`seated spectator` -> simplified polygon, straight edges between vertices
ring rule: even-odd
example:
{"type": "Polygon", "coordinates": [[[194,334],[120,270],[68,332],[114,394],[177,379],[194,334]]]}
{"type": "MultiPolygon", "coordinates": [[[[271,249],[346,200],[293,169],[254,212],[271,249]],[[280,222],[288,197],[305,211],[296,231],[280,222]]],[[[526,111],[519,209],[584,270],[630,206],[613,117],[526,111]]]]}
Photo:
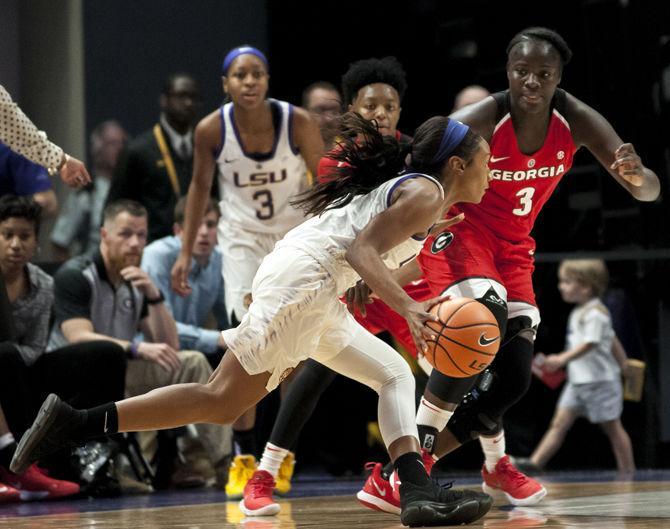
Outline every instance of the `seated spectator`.
{"type": "MultiPolygon", "coordinates": [[[[148,275],[139,267],[148,234],[147,211],[143,206],[133,200],[119,200],[109,204],[104,210],[99,251],[92,257],[80,256],[67,261],[55,276],[55,321],[49,343],[49,349],[72,343],[85,343],[95,340],[107,340],[119,345],[130,355],[126,375],[126,396],[133,396],[142,394],[159,387],[188,382],[206,383],[213,372],[204,354],[197,351],[179,351],[179,339],[175,322],[164,303],[164,296],[148,275]],[[147,341],[138,341],[134,338],[139,331],[147,341]]],[[[226,479],[230,446],[229,431],[218,425],[198,423],[195,427],[215,469],[219,483],[226,479]]]]}
{"type": "Polygon", "coordinates": [[[49,478],[34,465],[21,475],[11,473],[8,468],[16,446],[15,440],[20,438],[39,408],[41,402],[50,392],[56,392],[70,402],[85,403],[94,406],[106,401],[123,397],[123,380],[125,369],[125,356],[122,348],[115,344],[97,341],[89,344],[68,346],[45,355],[53,297],[53,279],[30,262],[36,250],[41,207],[32,198],[7,195],[0,198],[0,269],[5,279],[16,336],[14,340],[0,343],[0,500],[52,498],[79,493],[79,484],[49,478]]]}
{"type": "Polygon", "coordinates": [[[172,268],[181,250],[186,197],[181,197],[175,208],[174,236],[168,236],[153,242],[144,249],[142,260],[142,269],[146,271],[160,290],[165,293],[166,299],[165,303],[175,319],[181,349],[197,350],[206,354],[213,368],[217,366],[223,354],[224,345],[220,331],[204,328],[208,318],[213,315],[219,330],[229,328],[224,299],[223,280],[221,273],[221,253],[217,245],[217,227],[220,214],[217,205],[210,199],[203,221],[197,232],[193,253],[193,261],[188,280],[193,292],[187,297],[181,297],[172,290],[170,286],[172,268]]]}
{"type": "Polygon", "coordinates": [[[119,156],[127,141],[127,133],[116,120],[109,120],[101,123],[95,127],[90,136],[90,147],[92,183],[88,186],[70,193],[64,204],[62,211],[57,219],[50,236],[56,261],[64,261],[73,255],[84,254],[91,257],[98,249],[100,240],[100,228],[102,221],[102,213],[119,156]]]}

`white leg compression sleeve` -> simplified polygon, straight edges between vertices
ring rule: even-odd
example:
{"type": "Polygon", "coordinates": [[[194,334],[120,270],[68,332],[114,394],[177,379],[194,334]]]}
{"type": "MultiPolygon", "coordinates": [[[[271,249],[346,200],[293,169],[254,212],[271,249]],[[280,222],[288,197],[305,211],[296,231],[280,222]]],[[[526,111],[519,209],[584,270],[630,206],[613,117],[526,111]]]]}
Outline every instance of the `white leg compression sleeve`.
{"type": "MultiPolygon", "coordinates": [[[[387,447],[394,441],[403,436],[413,436],[418,439],[418,434],[415,421],[415,380],[407,363],[394,349],[376,337],[361,328],[350,345],[334,357],[322,362],[325,366],[341,374],[368,386],[379,394],[378,419],[382,436],[387,447]]],[[[321,361],[316,354],[313,359],[321,361]]]]}

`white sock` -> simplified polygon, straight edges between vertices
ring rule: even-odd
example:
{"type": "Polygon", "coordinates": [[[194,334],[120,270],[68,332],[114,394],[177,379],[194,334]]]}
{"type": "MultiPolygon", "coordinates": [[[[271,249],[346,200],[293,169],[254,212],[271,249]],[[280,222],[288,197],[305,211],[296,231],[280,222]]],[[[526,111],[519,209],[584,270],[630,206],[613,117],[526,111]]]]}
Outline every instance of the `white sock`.
{"type": "Polygon", "coordinates": [[[11,432],[10,432],[0,436],[0,450],[1,450],[15,442],[15,438],[11,432]]]}
{"type": "Polygon", "coordinates": [[[422,398],[417,412],[416,421],[417,425],[429,426],[434,428],[441,432],[446,426],[453,413],[452,411],[444,410],[422,398]]]}
{"type": "Polygon", "coordinates": [[[265,447],[258,469],[259,470],[263,470],[269,472],[276,479],[281,465],[289,450],[274,445],[268,442],[265,447]]]}
{"type": "Polygon", "coordinates": [[[493,472],[497,464],[505,455],[505,439],[504,430],[494,437],[488,437],[480,436],[479,439],[485,458],[485,465],[488,472],[493,472]]]}

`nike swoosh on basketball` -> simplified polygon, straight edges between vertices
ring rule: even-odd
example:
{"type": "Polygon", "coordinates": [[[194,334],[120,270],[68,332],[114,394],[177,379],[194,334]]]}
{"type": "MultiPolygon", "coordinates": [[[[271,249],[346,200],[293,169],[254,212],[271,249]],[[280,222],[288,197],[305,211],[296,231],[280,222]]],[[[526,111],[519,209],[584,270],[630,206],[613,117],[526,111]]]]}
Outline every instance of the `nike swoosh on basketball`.
{"type": "Polygon", "coordinates": [[[374,480],[371,480],[373,485],[379,494],[380,496],[384,497],[386,494],[386,490],[381,489],[374,480]]]}
{"type": "Polygon", "coordinates": [[[478,341],[480,346],[488,346],[494,343],[498,340],[499,340],[499,336],[492,338],[491,339],[486,337],[485,334],[481,334],[478,341]]]}
{"type": "Polygon", "coordinates": [[[497,158],[492,156],[489,161],[490,163],[494,163],[505,160],[510,158],[509,156],[503,157],[499,157],[497,158]]]}
{"type": "Polygon", "coordinates": [[[232,163],[237,161],[237,159],[224,159],[224,163],[232,163]]]}

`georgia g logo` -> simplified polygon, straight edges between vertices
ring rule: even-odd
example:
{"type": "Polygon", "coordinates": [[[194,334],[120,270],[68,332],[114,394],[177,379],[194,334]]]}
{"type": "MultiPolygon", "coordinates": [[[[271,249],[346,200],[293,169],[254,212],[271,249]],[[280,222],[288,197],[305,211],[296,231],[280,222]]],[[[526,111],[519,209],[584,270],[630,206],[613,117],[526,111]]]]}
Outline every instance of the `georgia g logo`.
{"type": "Polygon", "coordinates": [[[446,231],[437,236],[434,240],[431,246],[431,253],[436,254],[442,251],[448,247],[454,239],[454,235],[452,232],[446,231]]]}

